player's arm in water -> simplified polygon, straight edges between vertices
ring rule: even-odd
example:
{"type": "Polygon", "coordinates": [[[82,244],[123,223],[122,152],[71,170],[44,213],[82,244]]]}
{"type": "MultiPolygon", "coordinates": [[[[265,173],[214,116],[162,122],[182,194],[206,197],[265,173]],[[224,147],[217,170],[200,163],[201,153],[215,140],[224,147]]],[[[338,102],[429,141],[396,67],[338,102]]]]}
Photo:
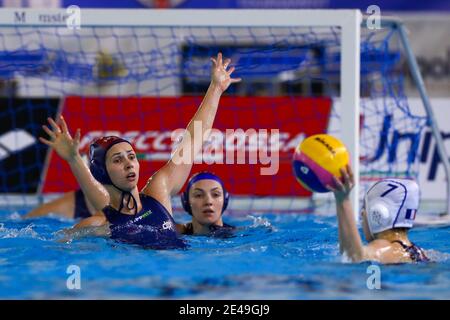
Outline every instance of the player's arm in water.
{"type": "Polygon", "coordinates": [[[148,180],[147,184],[143,190],[144,193],[153,197],[163,204],[170,213],[172,213],[170,198],[179,192],[187,179],[192,168],[195,155],[201,150],[204,140],[203,138],[206,131],[211,129],[215,118],[222,93],[233,83],[239,82],[242,79],[236,78],[230,78],[235,68],[233,67],[228,68],[231,61],[229,58],[223,61],[221,52],[216,58],[212,58],[211,82],[202,102],[197,111],[189,123],[185,133],[180,143],[177,147],[171,159],[148,180]],[[194,135],[194,125],[200,123],[202,129],[199,135],[194,135]],[[187,152],[189,161],[183,161],[183,157],[186,157],[187,152]]]}
{"type": "Polygon", "coordinates": [[[371,241],[368,245],[364,246],[357,227],[354,213],[350,197],[351,190],[353,189],[354,183],[353,173],[349,165],[345,169],[341,169],[342,181],[334,177],[335,187],[327,186],[330,191],[333,191],[335,197],[337,214],[340,250],[341,254],[345,254],[353,262],[359,262],[367,260],[376,261],[383,263],[393,263],[398,262],[398,254],[388,241],[379,239],[371,241]]]}
{"type": "Polygon", "coordinates": [[[96,212],[80,189],[76,191],[70,191],[65,193],[61,196],[49,202],[43,204],[35,208],[23,217],[24,219],[35,218],[46,216],[53,215],[70,219],[74,219],[82,217],[92,216],[97,215],[102,215],[102,212],[96,212]]]}
{"type": "Polygon", "coordinates": [[[85,237],[95,236],[106,237],[110,235],[110,229],[105,217],[100,215],[96,215],[82,220],[74,226],[72,228],[64,229],[58,232],[62,237],[57,241],[65,243],[70,242],[75,239],[79,239],[85,237]]]}
{"type": "Polygon", "coordinates": [[[46,216],[50,214],[54,214],[62,217],[69,218],[69,219],[74,217],[75,205],[75,191],[71,191],[66,193],[62,196],[49,202],[39,206],[34,209],[28,213],[24,217],[25,219],[46,216]]]}
{"type": "Polygon", "coordinates": [[[53,130],[50,130],[45,124],[43,127],[44,131],[50,136],[50,140],[40,137],[40,141],[54,149],[60,157],[67,161],[83,192],[93,207],[95,211],[102,211],[110,202],[110,196],[106,189],[92,175],[89,169],[79,153],[80,133],[80,129],[77,130],[73,139],[71,135],[64,119],[61,115],[58,125],[53,119],[48,118],[48,121],[53,130]]]}

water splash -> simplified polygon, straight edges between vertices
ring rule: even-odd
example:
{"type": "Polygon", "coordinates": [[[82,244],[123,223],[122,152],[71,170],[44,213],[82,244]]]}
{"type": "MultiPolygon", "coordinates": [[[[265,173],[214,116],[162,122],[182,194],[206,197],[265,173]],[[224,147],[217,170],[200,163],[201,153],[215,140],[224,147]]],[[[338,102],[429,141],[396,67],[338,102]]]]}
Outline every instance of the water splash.
{"type": "Polygon", "coordinates": [[[276,231],[276,228],[272,225],[268,219],[260,216],[256,216],[248,215],[247,217],[251,219],[253,223],[250,227],[251,228],[257,228],[262,227],[267,228],[273,231],[276,231]]]}
{"type": "Polygon", "coordinates": [[[12,228],[8,228],[2,223],[0,223],[0,239],[15,238],[32,238],[42,240],[47,240],[44,238],[39,236],[37,232],[33,230],[34,225],[30,224],[23,228],[17,228],[19,229],[12,228]]]}
{"type": "Polygon", "coordinates": [[[448,253],[441,252],[434,250],[425,250],[425,253],[430,260],[430,261],[435,262],[445,262],[450,260],[450,254],[448,253]]]}

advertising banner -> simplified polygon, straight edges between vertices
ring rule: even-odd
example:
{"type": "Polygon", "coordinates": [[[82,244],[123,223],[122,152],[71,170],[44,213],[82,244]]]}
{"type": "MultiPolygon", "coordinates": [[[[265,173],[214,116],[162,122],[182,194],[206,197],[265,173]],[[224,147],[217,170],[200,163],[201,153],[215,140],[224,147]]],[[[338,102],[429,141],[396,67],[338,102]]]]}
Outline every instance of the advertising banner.
{"type": "Polygon", "coordinates": [[[0,193],[34,193],[38,192],[39,183],[43,171],[47,153],[47,146],[39,142],[37,138],[45,134],[41,127],[46,121],[47,117],[55,117],[58,109],[59,99],[55,98],[0,98],[0,119],[1,123],[0,130],[0,193]]]}
{"type": "MultiPolygon", "coordinates": [[[[195,158],[192,173],[204,170],[212,171],[222,177],[232,194],[262,196],[307,196],[311,194],[300,187],[292,173],[292,157],[295,149],[305,136],[326,132],[331,110],[331,98],[273,97],[241,97],[227,96],[222,98],[212,132],[201,153],[195,158]]],[[[68,97],[65,101],[63,114],[73,132],[78,128],[82,129],[81,152],[86,154],[91,141],[97,137],[105,135],[116,135],[126,138],[133,144],[140,162],[140,177],[139,188],[143,187],[148,179],[169,160],[172,152],[179,142],[181,136],[202,101],[202,97],[138,98],[92,98],[68,97]]],[[[77,185],[68,165],[53,152],[50,161],[43,192],[62,192],[76,189],[77,185]]]]}

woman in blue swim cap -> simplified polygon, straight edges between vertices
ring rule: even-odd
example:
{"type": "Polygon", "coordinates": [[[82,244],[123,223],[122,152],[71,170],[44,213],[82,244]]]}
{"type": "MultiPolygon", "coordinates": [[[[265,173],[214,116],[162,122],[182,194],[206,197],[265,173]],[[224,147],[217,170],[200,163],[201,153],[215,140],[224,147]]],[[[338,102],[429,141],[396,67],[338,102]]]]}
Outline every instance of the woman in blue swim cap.
{"type": "Polygon", "coordinates": [[[118,137],[111,136],[98,139],[91,145],[90,154],[90,169],[84,162],[79,153],[80,131],[79,128],[72,139],[67,125],[62,116],[58,124],[52,119],[48,119],[52,131],[47,126],[43,126],[46,133],[50,136],[50,140],[40,138],[41,142],[53,148],[62,158],[68,162],[81,188],[95,209],[103,212],[105,216],[94,216],[83,220],[77,227],[102,226],[109,224],[112,237],[127,242],[142,244],[149,242],[153,245],[175,238],[175,224],[172,217],[172,207],[170,201],[171,196],[177,194],[184,184],[193,165],[193,161],[180,161],[187,152],[195,156],[200,150],[204,141],[204,132],[212,128],[221,95],[231,84],[241,80],[231,78],[234,67],[228,68],[231,59],[223,60],[220,52],[216,58],[211,59],[213,63],[210,85],[198,110],[188,125],[186,133],[169,161],[149,179],[143,190],[139,192],[137,187],[139,176],[139,163],[133,148],[129,142],[118,137]],[[195,135],[194,125],[195,121],[201,121],[203,131],[199,135],[195,135]]]}
{"type": "Polygon", "coordinates": [[[184,210],[192,216],[192,221],[184,225],[179,225],[179,231],[184,234],[191,235],[207,235],[219,237],[224,237],[231,236],[234,227],[223,222],[222,217],[228,206],[229,202],[230,196],[221,179],[216,175],[210,172],[200,172],[193,175],[190,179],[185,190],[181,195],[181,202],[184,210]]]}

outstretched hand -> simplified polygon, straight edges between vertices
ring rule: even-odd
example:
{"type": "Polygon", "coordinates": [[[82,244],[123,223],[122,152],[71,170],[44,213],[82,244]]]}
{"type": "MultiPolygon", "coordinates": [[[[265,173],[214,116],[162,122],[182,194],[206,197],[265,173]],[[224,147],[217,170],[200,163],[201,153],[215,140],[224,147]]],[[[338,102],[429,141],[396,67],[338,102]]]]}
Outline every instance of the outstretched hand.
{"type": "Polygon", "coordinates": [[[349,198],[349,196],[355,184],[354,181],[354,176],[351,168],[348,164],[345,168],[340,169],[342,181],[334,176],[333,177],[334,182],[335,186],[333,187],[329,185],[326,186],[328,190],[332,191],[335,195],[336,201],[341,202],[349,198]]]}
{"type": "Polygon", "coordinates": [[[226,59],[223,62],[222,53],[219,52],[216,58],[210,58],[213,63],[211,74],[211,83],[219,88],[223,92],[228,88],[231,83],[241,82],[241,78],[231,78],[231,74],[235,71],[235,67],[228,68],[231,62],[231,59],[226,59]]]}
{"type": "Polygon", "coordinates": [[[46,125],[42,126],[43,130],[50,136],[50,140],[40,137],[39,140],[43,143],[49,146],[55,150],[63,159],[69,162],[74,159],[75,159],[78,154],[78,150],[80,141],[80,129],[77,130],[74,138],[72,138],[70,134],[66,123],[63,117],[60,116],[59,126],[53,119],[49,118],[47,119],[52,129],[51,131],[46,125]]]}

